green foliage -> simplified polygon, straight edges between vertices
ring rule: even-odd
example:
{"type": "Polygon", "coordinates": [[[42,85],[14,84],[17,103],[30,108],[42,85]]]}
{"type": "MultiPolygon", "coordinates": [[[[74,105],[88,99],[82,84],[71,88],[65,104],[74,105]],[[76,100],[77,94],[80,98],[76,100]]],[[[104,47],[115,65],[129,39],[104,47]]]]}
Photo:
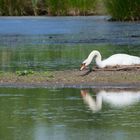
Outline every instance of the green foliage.
{"type": "Polygon", "coordinates": [[[28,3],[23,0],[0,0],[0,14],[3,15],[10,15],[8,16],[17,15],[24,15],[25,13],[25,9],[27,4],[28,3]]]}
{"type": "Polygon", "coordinates": [[[87,15],[94,12],[92,11],[95,11],[95,7],[96,7],[97,0],[71,0],[69,1],[72,11],[75,12],[76,15],[80,14],[83,15],[87,15]]]}
{"type": "Polygon", "coordinates": [[[31,0],[33,7],[34,15],[37,15],[37,8],[38,0],[31,0]]]}
{"type": "MultiPolygon", "coordinates": [[[[16,71],[16,75],[20,76],[24,76],[33,75],[33,76],[40,75],[50,78],[53,78],[54,76],[52,72],[48,71],[36,72],[32,70],[23,70],[21,71],[16,71]]],[[[0,74],[3,74],[5,72],[0,71],[0,74]]]]}
{"type": "Polygon", "coordinates": [[[49,78],[53,78],[55,76],[51,73],[53,72],[47,71],[46,71],[42,74],[48,77],[49,78]]]}
{"type": "Polygon", "coordinates": [[[34,74],[34,71],[30,70],[24,70],[22,71],[16,71],[16,74],[19,76],[26,76],[30,74],[34,74]]]}
{"type": "Polygon", "coordinates": [[[104,0],[106,7],[110,15],[111,15],[114,20],[122,20],[120,21],[124,20],[122,21],[129,20],[140,20],[140,0],[104,0]]]}
{"type": "Polygon", "coordinates": [[[96,11],[99,7],[99,3],[100,3],[104,2],[109,14],[112,16],[112,19],[117,20],[140,20],[140,0],[99,0],[101,1],[95,0],[0,0],[0,15],[5,16],[15,16],[34,15],[48,15],[52,16],[65,15],[87,15],[96,13],[98,11],[96,11]]]}
{"type": "Polygon", "coordinates": [[[13,16],[34,15],[77,15],[84,14],[82,15],[88,14],[95,10],[96,0],[0,0],[0,15],[4,16],[8,15],[9,16],[13,16]]]}
{"type": "Polygon", "coordinates": [[[67,5],[66,0],[60,0],[62,1],[58,0],[45,0],[46,4],[46,6],[48,10],[47,10],[49,15],[65,15],[67,12],[66,13],[67,9],[67,5]]]}
{"type": "Polygon", "coordinates": [[[47,9],[49,15],[84,15],[88,14],[96,9],[95,8],[95,7],[97,0],[60,0],[62,1],[58,0],[46,0],[46,6],[48,7],[48,11],[47,9]]]}
{"type": "Polygon", "coordinates": [[[43,3],[42,6],[41,8],[41,4],[42,2],[39,0],[0,0],[0,15],[5,16],[17,16],[32,15],[37,15],[38,11],[42,8],[43,8],[43,3]]]}

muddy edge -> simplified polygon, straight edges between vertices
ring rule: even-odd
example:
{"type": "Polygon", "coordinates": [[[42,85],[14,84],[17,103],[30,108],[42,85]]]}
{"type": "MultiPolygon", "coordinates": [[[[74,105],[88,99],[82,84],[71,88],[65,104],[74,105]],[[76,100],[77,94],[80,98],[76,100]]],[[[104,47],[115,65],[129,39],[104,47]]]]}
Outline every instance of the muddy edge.
{"type": "Polygon", "coordinates": [[[23,88],[21,87],[30,88],[34,87],[55,88],[102,88],[112,88],[110,87],[117,88],[140,88],[140,70],[122,71],[93,71],[86,74],[85,75],[86,71],[80,71],[75,69],[75,70],[55,71],[49,73],[51,74],[47,75],[43,73],[37,73],[25,76],[18,76],[17,74],[13,73],[4,74],[0,75],[0,87],[16,87],[23,88]]]}

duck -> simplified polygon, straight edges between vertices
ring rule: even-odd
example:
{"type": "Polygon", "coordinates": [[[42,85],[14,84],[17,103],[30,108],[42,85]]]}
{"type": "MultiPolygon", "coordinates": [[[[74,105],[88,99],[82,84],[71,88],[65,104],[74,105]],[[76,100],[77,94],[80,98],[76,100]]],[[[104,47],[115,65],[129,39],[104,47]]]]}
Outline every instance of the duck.
{"type": "Polygon", "coordinates": [[[84,70],[92,61],[95,57],[95,62],[98,68],[112,67],[117,66],[131,65],[135,65],[140,64],[140,57],[136,56],[134,56],[126,54],[115,54],[104,60],[102,60],[102,57],[99,51],[97,50],[93,50],[89,55],[82,63],[80,70],[84,70]]]}

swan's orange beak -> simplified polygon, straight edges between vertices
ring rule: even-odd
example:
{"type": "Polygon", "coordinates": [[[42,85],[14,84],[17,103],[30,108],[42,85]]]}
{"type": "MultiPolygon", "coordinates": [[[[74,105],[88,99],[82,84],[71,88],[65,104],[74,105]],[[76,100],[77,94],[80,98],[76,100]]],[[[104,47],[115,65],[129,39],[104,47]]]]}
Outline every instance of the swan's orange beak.
{"type": "Polygon", "coordinates": [[[81,71],[85,69],[86,67],[85,63],[84,63],[82,64],[81,65],[80,71],[81,69],[81,71]]]}
{"type": "Polygon", "coordinates": [[[87,91],[83,90],[81,90],[81,93],[82,97],[86,96],[87,95],[87,91]]]}

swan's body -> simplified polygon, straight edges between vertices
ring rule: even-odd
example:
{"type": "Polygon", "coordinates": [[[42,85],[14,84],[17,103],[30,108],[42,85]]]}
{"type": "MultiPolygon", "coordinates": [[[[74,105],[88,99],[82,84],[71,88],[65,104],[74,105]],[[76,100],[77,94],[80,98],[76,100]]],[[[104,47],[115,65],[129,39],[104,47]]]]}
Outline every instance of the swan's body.
{"type": "Polygon", "coordinates": [[[109,66],[114,66],[121,65],[119,66],[126,65],[131,65],[140,64],[140,57],[130,55],[126,54],[117,54],[113,55],[108,58],[104,60],[100,60],[102,59],[101,56],[100,52],[95,50],[93,51],[89,54],[88,58],[83,61],[82,66],[80,70],[82,70],[92,62],[93,58],[95,58],[96,65],[100,68],[103,68],[109,66]]]}

